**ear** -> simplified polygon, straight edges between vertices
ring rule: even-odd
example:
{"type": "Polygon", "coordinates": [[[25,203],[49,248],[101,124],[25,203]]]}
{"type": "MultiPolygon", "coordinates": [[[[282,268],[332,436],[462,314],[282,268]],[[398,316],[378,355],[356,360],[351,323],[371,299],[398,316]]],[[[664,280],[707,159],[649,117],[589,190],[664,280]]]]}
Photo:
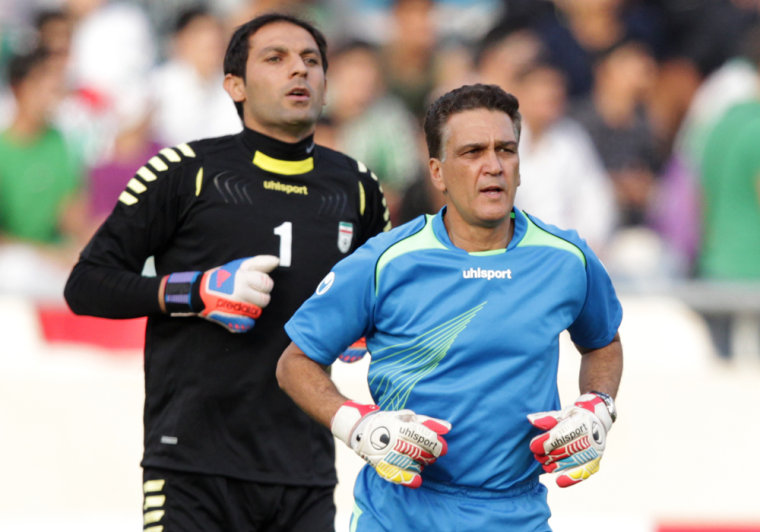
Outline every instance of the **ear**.
{"type": "Polygon", "coordinates": [[[242,102],[246,100],[245,87],[245,82],[241,77],[226,73],[223,83],[223,86],[225,90],[230,96],[234,102],[242,102]]]}
{"type": "Polygon", "coordinates": [[[439,159],[430,157],[429,161],[429,165],[430,177],[434,187],[441,192],[444,193],[446,192],[446,186],[443,179],[443,173],[441,161],[439,159]]]}

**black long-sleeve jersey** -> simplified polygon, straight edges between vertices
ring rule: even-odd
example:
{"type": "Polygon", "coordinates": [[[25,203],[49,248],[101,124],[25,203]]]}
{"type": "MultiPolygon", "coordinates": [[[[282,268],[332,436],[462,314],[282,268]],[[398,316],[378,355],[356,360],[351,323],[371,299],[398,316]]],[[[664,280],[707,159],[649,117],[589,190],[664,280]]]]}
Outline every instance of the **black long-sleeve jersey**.
{"type": "Polygon", "coordinates": [[[84,249],[66,284],[65,298],[75,313],[114,318],[148,316],[145,351],[144,455],[141,465],[290,485],[329,486],[335,484],[333,439],[329,431],[308,417],[279,388],[274,377],[277,360],[290,341],[282,326],[336,262],[391,224],[378,180],[360,163],[336,151],[314,145],[312,136],[296,144],[285,144],[246,128],[241,134],[202,140],[164,149],[137,171],[120,197],[116,207],[84,249]],[[271,274],[274,284],[271,300],[251,332],[237,335],[199,317],[171,317],[160,313],[157,295],[161,276],[172,272],[203,271],[232,260],[259,254],[278,255],[282,264],[271,274]],[[140,273],[148,256],[154,256],[157,277],[142,277],[140,273]]]}

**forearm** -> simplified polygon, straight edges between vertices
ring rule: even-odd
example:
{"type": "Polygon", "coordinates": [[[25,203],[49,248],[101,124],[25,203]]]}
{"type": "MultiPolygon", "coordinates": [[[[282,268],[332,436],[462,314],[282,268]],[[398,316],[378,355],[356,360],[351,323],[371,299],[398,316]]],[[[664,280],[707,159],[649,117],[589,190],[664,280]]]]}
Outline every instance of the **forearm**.
{"type": "Polygon", "coordinates": [[[606,393],[614,398],[617,393],[622,374],[623,364],[623,352],[619,334],[616,334],[611,343],[601,348],[595,349],[586,349],[579,347],[582,355],[579,378],[579,385],[581,394],[591,391],[598,391],[606,393]]]}
{"type": "Polygon", "coordinates": [[[137,273],[80,262],[72,270],[64,290],[65,299],[74,313],[108,318],[125,319],[160,313],[159,294],[161,278],[155,277],[145,277],[137,273]]]}
{"type": "Polygon", "coordinates": [[[306,356],[298,346],[291,342],[282,355],[277,365],[276,376],[280,386],[302,410],[320,423],[329,428],[333,417],[338,408],[348,399],[340,393],[323,367],[306,356]]]}

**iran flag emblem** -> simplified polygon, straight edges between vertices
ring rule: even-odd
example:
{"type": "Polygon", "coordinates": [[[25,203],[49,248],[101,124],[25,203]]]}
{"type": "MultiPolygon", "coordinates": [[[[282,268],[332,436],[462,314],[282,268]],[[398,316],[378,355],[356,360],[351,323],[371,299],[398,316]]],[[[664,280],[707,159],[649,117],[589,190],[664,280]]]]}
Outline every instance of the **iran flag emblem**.
{"type": "Polygon", "coordinates": [[[339,250],[343,253],[347,253],[350,249],[353,237],[353,224],[349,222],[345,222],[341,221],[338,228],[338,246],[339,250]]]}

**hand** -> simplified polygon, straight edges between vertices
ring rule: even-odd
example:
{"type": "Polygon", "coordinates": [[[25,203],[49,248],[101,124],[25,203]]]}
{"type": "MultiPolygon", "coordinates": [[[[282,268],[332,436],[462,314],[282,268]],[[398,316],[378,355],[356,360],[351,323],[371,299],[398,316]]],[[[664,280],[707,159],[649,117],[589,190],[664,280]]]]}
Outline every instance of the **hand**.
{"type": "Polygon", "coordinates": [[[270,255],[259,255],[253,257],[238,259],[204,272],[184,272],[171,274],[167,277],[164,294],[165,306],[172,315],[196,315],[218,324],[235,333],[246,332],[253,328],[256,319],[261,315],[262,309],[268,305],[273,282],[268,273],[278,266],[280,258],[270,255]]]}
{"type": "Polygon", "coordinates": [[[562,410],[529,414],[528,419],[535,427],[547,431],[531,440],[529,447],[546,472],[564,472],[555,479],[558,486],[563,487],[571,486],[588,478],[598,471],[600,462],[605,448],[606,435],[612,425],[613,421],[606,404],[601,397],[593,393],[588,393],[580,396],[573,405],[562,410]]]}
{"type": "Polygon", "coordinates": [[[421,472],[424,467],[431,464],[447,453],[447,443],[442,436],[450,431],[451,426],[447,421],[416,414],[412,410],[382,411],[375,405],[362,405],[348,400],[338,410],[332,420],[331,427],[333,434],[347,444],[376,470],[379,476],[390,482],[413,488],[418,488],[422,484],[421,472]]]}
{"type": "Polygon", "coordinates": [[[368,353],[366,345],[366,341],[364,336],[349,346],[345,351],[338,356],[339,360],[346,363],[352,363],[360,360],[368,353]]]}

